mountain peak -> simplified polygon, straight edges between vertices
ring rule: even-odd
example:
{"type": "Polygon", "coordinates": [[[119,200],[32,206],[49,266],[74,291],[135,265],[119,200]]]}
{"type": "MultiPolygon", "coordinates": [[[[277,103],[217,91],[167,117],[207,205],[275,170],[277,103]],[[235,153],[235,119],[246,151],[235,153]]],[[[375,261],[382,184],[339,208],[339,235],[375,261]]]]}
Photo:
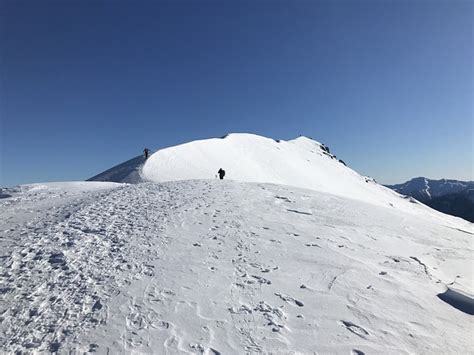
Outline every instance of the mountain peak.
{"type": "Polygon", "coordinates": [[[255,183],[269,183],[291,186],[313,190],[358,200],[368,203],[411,210],[414,206],[391,190],[377,184],[374,180],[358,174],[330,152],[329,147],[309,137],[301,136],[291,140],[278,140],[249,133],[231,133],[219,138],[202,139],[159,150],[150,156],[147,160],[137,157],[92,178],[94,180],[136,183],[142,181],[162,182],[186,180],[216,179],[218,170],[222,168],[226,171],[225,179],[255,183]]]}

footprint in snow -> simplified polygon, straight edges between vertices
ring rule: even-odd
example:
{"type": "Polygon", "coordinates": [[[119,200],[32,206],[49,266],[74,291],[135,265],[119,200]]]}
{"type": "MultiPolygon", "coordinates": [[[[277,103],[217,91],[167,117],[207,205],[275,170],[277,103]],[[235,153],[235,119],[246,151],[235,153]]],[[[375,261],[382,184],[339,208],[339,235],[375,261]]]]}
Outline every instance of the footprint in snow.
{"type": "Polygon", "coordinates": [[[349,321],[341,321],[344,326],[346,329],[360,337],[365,339],[369,334],[365,329],[349,321]]]}
{"type": "Polygon", "coordinates": [[[250,276],[258,281],[258,283],[263,284],[267,284],[269,285],[273,283],[269,280],[263,277],[255,275],[252,275],[250,276]]]}
{"type": "Polygon", "coordinates": [[[321,246],[319,246],[319,245],[315,243],[310,243],[312,244],[308,243],[306,244],[305,245],[305,246],[310,247],[316,247],[321,248],[321,246]]]}
{"type": "Polygon", "coordinates": [[[170,328],[170,324],[169,323],[165,321],[159,320],[160,321],[153,322],[149,325],[152,327],[159,330],[165,330],[170,328]]]}
{"type": "Polygon", "coordinates": [[[312,215],[312,213],[299,211],[298,210],[288,209],[287,210],[287,211],[299,214],[308,215],[312,215]]]}
{"type": "Polygon", "coordinates": [[[92,343],[93,344],[89,344],[89,350],[87,351],[92,352],[96,352],[99,346],[98,344],[92,343]]]}
{"type": "Polygon", "coordinates": [[[304,306],[303,302],[299,301],[288,295],[279,293],[275,293],[275,295],[279,297],[284,301],[288,303],[293,304],[299,307],[303,307],[304,306]]]}

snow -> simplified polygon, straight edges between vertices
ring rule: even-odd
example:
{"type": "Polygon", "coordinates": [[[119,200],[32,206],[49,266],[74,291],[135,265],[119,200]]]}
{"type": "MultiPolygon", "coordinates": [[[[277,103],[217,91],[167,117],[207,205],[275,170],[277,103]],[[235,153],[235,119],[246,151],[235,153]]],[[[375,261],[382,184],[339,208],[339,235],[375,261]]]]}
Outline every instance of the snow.
{"type": "MultiPolygon", "coordinates": [[[[0,199],[0,292],[0,352],[90,352],[117,354],[186,353],[209,354],[271,353],[392,354],[429,353],[467,353],[472,350],[473,317],[451,304],[469,304],[473,293],[473,224],[432,212],[422,205],[410,202],[370,182],[356,183],[358,176],[333,159],[315,151],[313,159],[325,166],[319,173],[322,179],[323,171],[340,172],[334,179],[347,185],[339,193],[317,191],[336,183],[327,178],[320,182],[310,182],[304,175],[294,184],[281,185],[235,181],[249,175],[217,160],[217,154],[206,157],[206,149],[197,144],[188,152],[209,160],[209,171],[202,167],[198,174],[214,174],[221,165],[234,181],[212,179],[130,184],[97,183],[45,184],[31,185],[7,191],[13,197],[0,199]],[[350,185],[353,189],[365,187],[371,197],[360,196],[360,190],[342,197],[350,185]],[[311,183],[314,189],[304,189],[290,185],[311,183]],[[397,207],[388,206],[397,197],[397,207]]],[[[183,174],[193,170],[184,164],[191,163],[170,152],[150,157],[143,170],[148,179],[171,179],[165,166],[183,167],[183,174]],[[164,168],[159,174],[152,166],[164,168]]],[[[301,156],[290,163],[297,170],[307,157],[306,149],[318,144],[303,138],[292,142],[270,143],[262,141],[272,162],[272,150],[280,144],[285,156],[301,156]]],[[[236,167],[252,165],[259,179],[265,178],[264,159],[247,164],[242,157],[252,153],[252,149],[243,147],[243,155],[236,148],[227,162],[236,167]]],[[[270,175],[284,183],[297,172],[283,172],[283,163],[270,175]]]]}
{"type": "Polygon", "coordinates": [[[426,178],[424,179],[425,185],[425,190],[423,190],[426,194],[429,197],[427,198],[431,198],[430,189],[429,183],[427,179],[426,178]]]}
{"type": "Polygon", "coordinates": [[[232,134],[220,139],[201,140],[161,150],[147,158],[138,156],[84,182],[33,184],[2,190],[0,201],[0,352],[132,354],[179,354],[306,353],[357,354],[466,353],[472,350],[473,309],[473,224],[435,211],[413,199],[400,195],[345,166],[321,143],[305,137],[285,142],[249,134],[232,134]],[[215,178],[218,168],[226,169],[226,178],[222,181],[215,178]]]}
{"type": "Polygon", "coordinates": [[[222,139],[209,139],[196,141],[161,150],[150,156],[143,167],[143,177],[149,181],[160,182],[193,179],[213,179],[221,166],[226,172],[226,178],[238,181],[274,183],[322,191],[361,200],[387,204],[387,196],[396,196],[393,192],[377,184],[370,182],[351,169],[345,166],[332,156],[323,150],[320,143],[305,137],[300,137],[291,141],[279,141],[251,134],[231,134],[222,139]],[[382,203],[380,197],[380,193],[384,194],[382,203]]]}
{"type": "Polygon", "coordinates": [[[215,179],[218,169],[222,167],[226,172],[226,179],[247,182],[273,183],[320,191],[377,205],[399,209],[408,213],[416,214],[421,218],[443,219],[448,223],[462,223],[457,219],[438,212],[412,199],[405,199],[398,193],[377,183],[371,178],[365,177],[343,164],[333,155],[327,152],[322,144],[312,139],[302,136],[290,141],[276,140],[252,134],[236,133],[220,138],[200,140],[160,150],[150,156],[142,167],[141,176],[146,181],[160,182],[195,179],[215,179]]]}
{"type": "Polygon", "coordinates": [[[100,181],[113,182],[134,183],[138,183],[144,181],[141,172],[142,166],[145,160],[143,156],[140,155],[120,164],[109,169],[104,172],[97,175],[89,179],[88,181],[100,181]]]}

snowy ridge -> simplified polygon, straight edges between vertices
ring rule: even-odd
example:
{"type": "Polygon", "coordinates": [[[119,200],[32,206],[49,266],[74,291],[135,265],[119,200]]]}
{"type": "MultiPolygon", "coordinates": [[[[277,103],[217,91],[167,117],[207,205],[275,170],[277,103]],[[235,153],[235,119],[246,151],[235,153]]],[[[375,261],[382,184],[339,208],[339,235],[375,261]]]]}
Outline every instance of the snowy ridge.
{"type": "MultiPolygon", "coordinates": [[[[373,179],[360,175],[330,153],[328,147],[310,138],[302,136],[290,141],[277,140],[247,133],[232,133],[220,138],[203,139],[159,150],[146,160],[139,156],[95,176],[88,181],[109,181],[135,183],[147,181],[158,182],[204,179],[216,179],[217,170],[222,167],[226,172],[226,179],[247,182],[272,183],[316,190],[375,204],[394,207],[417,213],[422,209],[421,215],[432,213],[431,210],[418,206],[412,206],[392,190],[376,183],[373,179]]],[[[435,217],[441,216],[435,213],[435,217]]]]}
{"type": "MultiPolygon", "coordinates": [[[[152,155],[146,162],[143,168],[143,176],[150,181],[159,182],[195,179],[213,179],[221,166],[226,172],[226,179],[249,182],[258,182],[279,184],[312,189],[364,200],[369,199],[374,202],[380,200],[374,194],[374,186],[370,187],[366,179],[341,163],[324,149],[322,144],[306,137],[302,137],[289,141],[280,141],[251,134],[231,134],[223,138],[200,140],[161,150],[152,155]]],[[[389,194],[394,194],[387,190],[389,194]]]]}
{"type": "Polygon", "coordinates": [[[116,182],[125,183],[136,183],[143,182],[143,178],[141,173],[142,167],[145,161],[144,156],[138,156],[111,168],[87,180],[88,181],[116,182]]]}
{"type": "Polygon", "coordinates": [[[238,133],[219,138],[199,140],[160,150],[150,156],[143,166],[142,175],[147,181],[160,182],[199,179],[214,179],[218,169],[222,167],[226,172],[226,179],[247,182],[271,183],[315,190],[382,206],[401,209],[406,212],[417,214],[422,217],[441,218],[448,220],[453,218],[433,210],[412,199],[405,199],[391,189],[376,183],[373,179],[360,175],[340,161],[322,144],[312,139],[302,136],[291,141],[276,140],[252,134],[238,133]]]}
{"type": "Polygon", "coordinates": [[[443,220],[425,219],[403,211],[324,193],[287,186],[212,180],[193,180],[176,182],[127,185],[95,183],[93,190],[78,186],[42,184],[40,188],[9,191],[12,197],[0,200],[1,259],[0,350],[7,352],[91,352],[121,354],[140,353],[236,354],[245,353],[308,353],[355,354],[467,353],[472,345],[471,330],[474,325],[472,316],[442,300],[450,295],[448,288],[461,291],[470,300],[472,296],[472,224],[447,225],[443,220]]]}
{"type": "Polygon", "coordinates": [[[431,209],[415,200],[401,195],[390,188],[380,185],[371,178],[360,175],[330,153],[328,147],[310,138],[302,136],[290,141],[277,140],[247,133],[233,133],[220,138],[203,139],[159,150],[150,156],[146,161],[141,157],[137,157],[104,172],[88,180],[107,181],[139,183],[145,181],[158,182],[205,179],[216,179],[217,170],[222,167],[226,172],[225,179],[246,182],[271,183],[309,189],[319,191],[391,208],[394,208],[426,218],[444,219],[446,223],[458,223],[457,218],[446,215],[431,209]]]}

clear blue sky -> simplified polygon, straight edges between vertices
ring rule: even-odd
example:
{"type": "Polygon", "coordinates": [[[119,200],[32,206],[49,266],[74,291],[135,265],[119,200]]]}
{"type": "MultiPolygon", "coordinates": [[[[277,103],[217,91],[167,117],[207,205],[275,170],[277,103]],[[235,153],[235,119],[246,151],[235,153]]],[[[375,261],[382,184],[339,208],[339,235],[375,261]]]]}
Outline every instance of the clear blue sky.
{"type": "Polygon", "coordinates": [[[384,183],[400,182],[419,175],[437,178],[473,179],[473,1],[257,1],[103,1],[81,0],[45,1],[0,0],[0,68],[1,162],[0,186],[30,182],[85,179],[116,164],[140,154],[144,146],[156,149],[192,140],[224,135],[229,132],[250,132],[281,139],[290,139],[303,134],[325,143],[353,168],[384,183]]]}

